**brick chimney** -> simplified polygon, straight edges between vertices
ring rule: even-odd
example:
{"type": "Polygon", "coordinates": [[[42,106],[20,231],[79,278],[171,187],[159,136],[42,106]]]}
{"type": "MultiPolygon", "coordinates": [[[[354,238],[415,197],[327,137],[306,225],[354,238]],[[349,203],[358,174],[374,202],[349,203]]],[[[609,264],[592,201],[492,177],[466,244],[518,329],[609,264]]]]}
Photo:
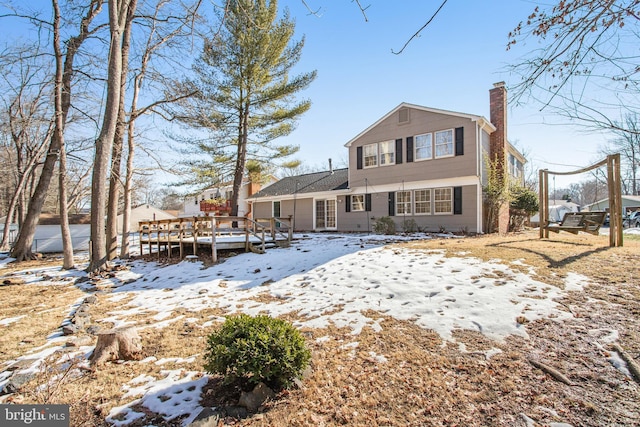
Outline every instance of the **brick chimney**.
{"type": "MultiPolygon", "coordinates": [[[[503,185],[507,185],[505,168],[507,164],[508,141],[507,138],[507,94],[505,82],[497,82],[490,91],[490,120],[497,130],[490,135],[490,151],[489,155],[492,162],[496,162],[498,176],[503,185]]],[[[499,233],[503,234],[508,231],[509,217],[509,206],[505,203],[500,210],[496,219],[497,223],[495,228],[499,233]]]]}

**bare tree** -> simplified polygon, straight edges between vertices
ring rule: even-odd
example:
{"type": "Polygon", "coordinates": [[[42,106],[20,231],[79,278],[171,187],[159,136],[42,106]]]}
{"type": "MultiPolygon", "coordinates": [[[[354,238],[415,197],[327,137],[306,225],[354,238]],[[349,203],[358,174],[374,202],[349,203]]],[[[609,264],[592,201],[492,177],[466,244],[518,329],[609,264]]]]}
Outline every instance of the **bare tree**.
{"type": "Polygon", "coordinates": [[[640,41],[640,2],[633,0],[563,0],[548,8],[537,6],[526,20],[520,22],[509,35],[508,50],[532,40],[536,47],[522,60],[510,67],[512,72],[521,76],[521,80],[511,87],[511,100],[517,104],[533,99],[542,107],[589,127],[632,133],[637,133],[637,130],[626,128],[624,122],[617,120],[620,111],[634,112],[639,110],[640,77],[637,46],[640,41]]]}
{"type": "MultiPolygon", "coordinates": [[[[38,182],[31,199],[26,217],[20,229],[18,238],[10,255],[18,260],[30,259],[32,255],[31,248],[36,228],[47,194],[64,141],[59,138],[63,132],[54,132],[54,137],[51,138],[38,182]]],[[[100,27],[90,29],[90,25],[102,8],[102,2],[98,0],[91,0],[80,23],[79,34],[68,39],[66,43],[67,48],[64,61],[62,77],[61,102],[61,114],[55,118],[61,118],[63,127],[66,122],[67,116],[71,107],[71,88],[74,75],[74,61],[82,43],[100,27]]]]}
{"type": "Polygon", "coordinates": [[[640,116],[636,113],[628,113],[624,119],[624,123],[621,123],[617,126],[626,130],[613,130],[615,137],[608,145],[604,151],[605,155],[620,153],[622,160],[623,172],[626,176],[626,180],[623,181],[624,191],[628,194],[638,195],[638,169],[640,165],[640,116]]]}
{"type": "Polygon", "coordinates": [[[108,0],[110,37],[107,82],[107,94],[101,131],[95,143],[95,152],[92,179],[91,206],[91,225],[90,262],[87,270],[93,273],[106,267],[107,261],[105,221],[106,207],[106,184],[108,176],[109,160],[118,121],[118,114],[120,105],[121,77],[123,71],[122,56],[122,40],[125,22],[129,13],[135,11],[136,0],[108,0]]]}
{"type": "MultiPolygon", "coordinates": [[[[181,10],[168,10],[169,1],[165,0],[157,3],[153,12],[146,20],[149,30],[146,44],[140,58],[139,66],[134,70],[133,87],[129,117],[127,125],[127,138],[126,169],[124,183],[124,198],[121,251],[120,256],[124,258],[129,256],[130,213],[132,205],[132,198],[134,167],[136,120],[144,114],[151,112],[158,112],[158,107],[175,102],[183,98],[192,96],[193,92],[180,94],[175,96],[167,89],[171,84],[165,74],[152,69],[152,60],[161,56],[161,49],[167,49],[174,53],[176,58],[182,57],[178,51],[186,51],[178,39],[191,35],[197,16],[197,12],[201,4],[201,0],[197,0],[190,4],[184,4],[181,10]],[[164,97],[158,98],[150,104],[143,106],[137,105],[146,79],[158,84],[163,90],[153,91],[157,93],[163,93],[164,97]]],[[[169,69],[180,70],[181,66],[177,60],[169,69]]],[[[111,236],[115,236],[116,230],[110,230],[111,236]]]]}
{"type": "Polygon", "coordinates": [[[4,113],[6,120],[6,128],[11,144],[12,149],[10,174],[5,176],[13,177],[11,195],[7,208],[1,246],[6,251],[9,247],[9,237],[10,225],[17,210],[18,222],[22,227],[27,207],[26,201],[31,195],[29,184],[37,178],[38,168],[51,135],[53,124],[49,118],[50,114],[48,98],[48,88],[47,73],[32,55],[25,56],[23,52],[19,52],[17,57],[9,56],[9,60],[15,61],[10,73],[3,75],[9,95],[4,113]],[[16,78],[17,82],[10,81],[10,78],[16,78]]]}
{"type": "Polygon", "coordinates": [[[117,122],[112,149],[111,162],[111,170],[109,180],[109,188],[107,204],[106,227],[106,252],[107,260],[111,260],[117,257],[117,238],[118,234],[117,227],[118,204],[121,184],[121,175],[122,153],[124,142],[124,136],[126,128],[125,108],[125,98],[131,37],[134,14],[137,0],[132,0],[125,19],[122,40],[121,55],[122,69],[120,77],[120,92],[117,122]]]}

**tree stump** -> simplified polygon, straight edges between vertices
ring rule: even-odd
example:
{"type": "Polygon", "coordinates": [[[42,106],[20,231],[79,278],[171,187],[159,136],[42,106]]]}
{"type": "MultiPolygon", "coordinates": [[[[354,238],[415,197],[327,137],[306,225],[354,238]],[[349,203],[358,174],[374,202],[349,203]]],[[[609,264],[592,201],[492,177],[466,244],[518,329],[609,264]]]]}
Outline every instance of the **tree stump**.
{"type": "Polygon", "coordinates": [[[95,349],[91,358],[91,365],[98,365],[111,360],[140,360],[142,349],[141,340],[135,328],[129,327],[127,328],[121,328],[104,331],[99,332],[95,349]]]}

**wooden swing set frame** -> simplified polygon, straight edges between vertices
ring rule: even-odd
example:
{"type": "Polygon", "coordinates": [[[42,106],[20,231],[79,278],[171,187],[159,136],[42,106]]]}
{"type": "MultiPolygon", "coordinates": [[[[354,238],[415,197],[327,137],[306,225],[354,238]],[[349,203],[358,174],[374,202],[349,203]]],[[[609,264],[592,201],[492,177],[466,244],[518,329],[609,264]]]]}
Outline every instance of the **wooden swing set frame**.
{"type": "Polygon", "coordinates": [[[620,153],[607,156],[607,158],[591,166],[576,171],[568,172],[553,172],[546,169],[539,170],[540,207],[539,206],[540,218],[540,239],[549,237],[549,203],[548,180],[548,175],[570,175],[583,173],[607,165],[607,176],[609,203],[610,229],[609,238],[609,247],[623,246],[622,202],[620,164],[620,153]]]}

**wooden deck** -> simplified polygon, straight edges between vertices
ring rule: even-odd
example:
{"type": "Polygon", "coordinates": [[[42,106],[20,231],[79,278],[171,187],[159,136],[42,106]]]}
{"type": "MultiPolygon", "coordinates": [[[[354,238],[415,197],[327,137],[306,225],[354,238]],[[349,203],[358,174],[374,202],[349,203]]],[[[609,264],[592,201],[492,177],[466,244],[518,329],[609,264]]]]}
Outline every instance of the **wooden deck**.
{"type": "Polygon", "coordinates": [[[293,230],[291,223],[291,218],[276,218],[252,219],[244,217],[218,216],[204,216],[139,222],[140,248],[140,253],[144,254],[144,248],[148,246],[148,253],[157,252],[158,258],[164,250],[171,259],[174,249],[179,249],[179,256],[181,260],[190,253],[197,256],[205,247],[211,250],[213,262],[217,262],[218,250],[233,249],[242,249],[259,253],[263,253],[270,247],[287,245],[292,241],[293,230]]]}

